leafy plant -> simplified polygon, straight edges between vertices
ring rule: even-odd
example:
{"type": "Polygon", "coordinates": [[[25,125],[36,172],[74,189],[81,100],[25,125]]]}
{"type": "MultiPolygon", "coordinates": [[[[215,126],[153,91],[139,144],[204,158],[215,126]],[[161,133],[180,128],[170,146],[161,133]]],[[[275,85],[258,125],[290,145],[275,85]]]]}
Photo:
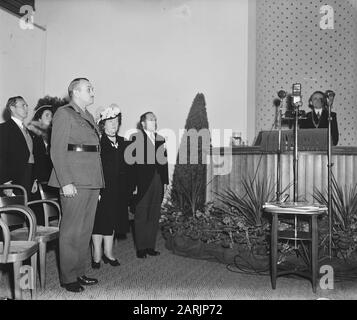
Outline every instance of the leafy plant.
{"type": "Polygon", "coordinates": [[[198,93],[194,99],[187,118],[185,126],[185,132],[181,140],[180,147],[177,155],[177,159],[173,175],[172,186],[172,201],[186,214],[194,214],[198,208],[202,210],[205,205],[207,166],[204,160],[206,151],[210,143],[210,138],[208,128],[208,121],[205,98],[202,93],[198,93]],[[206,139],[203,139],[199,134],[202,130],[207,133],[206,139]],[[197,139],[197,144],[193,149],[190,143],[197,139]],[[180,163],[181,157],[184,163],[180,163]],[[198,135],[193,135],[195,133],[198,135]]]}
{"type": "MultiPolygon", "coordinates": [[[[356,222],[357,206],[357,184],[353,186],[345,186],[343,187],[338,184],[334,176],[332,176],[332,207],[333,227],[336,232],[341,231],[346,231],[350,230],[354,226],[356,222]]],[[[323,193],[315,187],[314,192],[314,199],[320,203],[324,205],[328,206],[327,191],[323,193]]]]}
{"type": "Polygon", "coordinates": [[[262,215],[262,208],[265,203],[273,200],[275,188],[270,179],[264,177],[254,179],[249,177],[242,180],[242,183],[245,193],[242,197],[235,191],[229,188],[222,193],[216,193],[218,199],[223,205],[222,209],[225,213],[242,216],[246,225],[250,227],[261,227],[264,223],[262,215]]]}
{"type": "MultiPolygon", "coordinates": [[[[341,254],[345,258],[349,257],[357,249],[357,184],[353,186],[340,186],[337,182],[334,176],[332,176],[332,190],[331,195],[332,207],[331,205],[332,213],[332,239],[334,248],[338,250],[337,254],[341,254]]],[[[327,190],[323,192],[315,188],[313,196],[315,200],[324,205],[328,206],[328,201],[327,190]]],[[[328,233],[327,228],[325,228],[324,233],[328,233]]]]}
{"type": "Polygon", "coordinates": [[[179,209],[185,213],[195,214],[197,210],[202,209],[202,203],[205,199],[202,199],[202,190],[206,191],[206,187],[209,183],[206,184],[206,181],[202,179],[198,179],[194,171],[191,171],[188,179],[183,179],[179,177],[176,177],[176,188],[171,189],[171,194],[174,199],[176,204],[179,209]]]}

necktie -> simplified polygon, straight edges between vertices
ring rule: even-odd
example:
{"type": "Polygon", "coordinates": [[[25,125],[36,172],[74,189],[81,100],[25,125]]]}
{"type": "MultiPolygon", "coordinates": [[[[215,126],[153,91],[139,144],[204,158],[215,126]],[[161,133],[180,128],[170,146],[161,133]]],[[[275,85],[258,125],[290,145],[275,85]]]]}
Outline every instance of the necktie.
{"type": "Polygon", "coordinates": [[[149,135],[151,140],[154,145],[155,145],[155,136],[153,132],[150,132],[149,135]]]}
{"type": "Polygon", "coordinates": [[[34,162],[33,149],[33,142],[31,137],[25,125],[22,122],[22,131],[26,141],[30,155],[28,160],[28,164],[29,163],[33,164],[34,162]]]}

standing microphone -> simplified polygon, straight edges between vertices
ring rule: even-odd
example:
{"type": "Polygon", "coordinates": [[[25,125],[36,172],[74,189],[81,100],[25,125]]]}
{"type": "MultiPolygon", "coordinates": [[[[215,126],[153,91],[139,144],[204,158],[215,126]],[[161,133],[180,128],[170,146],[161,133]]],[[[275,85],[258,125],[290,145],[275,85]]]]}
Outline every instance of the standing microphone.
{"type": "Polygon", "coordinates": [[[325,93],[325,94],[327,98],[335,97],[335,92],[331,90],[327,90],[325,93]]]}
{"type": "Polygon", "coordinates": [[[325,93],[325,95],[327,106],[332,106],[335,95],[335,92],[331,90],[327,90],[325,93]]]}
{"type": "Polygon", "coordinates": [[[277,98],[276,97],[273,101],[273,105],[276,107],[279,107],[281,103],[281,100],[277,98]]]}
{"type": "Polygon", "coordinates": [[[283,90],[279,90],[281,91],[278,91],[278,96],[280,99],[284,99],[287,95],[286,91],[283,90]]]}

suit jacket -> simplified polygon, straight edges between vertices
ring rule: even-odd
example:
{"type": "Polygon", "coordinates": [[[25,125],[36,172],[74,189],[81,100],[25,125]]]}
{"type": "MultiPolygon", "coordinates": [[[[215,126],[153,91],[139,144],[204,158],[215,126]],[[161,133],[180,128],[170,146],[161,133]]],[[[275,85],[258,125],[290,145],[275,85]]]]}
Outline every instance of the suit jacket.
{"type": "MultiPolygon", "coordinates": [[[[301,129],[308,128],[308,129],[313,128],[328,128],[328,110],[324,109],[323,109],[319,120],[314,110],[310,112],[307,113],[307,119],[304,119],[299,122],[299,126],[301,129]]],[[[331,112],[332,121],[331,122],[331,132],[332,144],[337,146],[339,138],[339,134],[337,120],[337,116],[335,112],[331,112]]]]}
{"type": "Polygon", "coordinates": [[[30,154],[25,138],[21,130],[15,122],[11,119],[4,123],[0,124],[0,184],[12,180],[15,184],[20,182],[22,180],[30,154]]]}
{"type": "Polygon", "coordinates": [[[87,110],[84,112],[72,101],[67,105],[63,106],[57,110],[53,118],[51,141],[51,149],[50,153],[53,164],[53,168],[48,185],[55,187],[62,187],[73,183],[77,188],[94,189],[104,187],[104,180],[100,152],[84,152],[68,151],[68,144],[96,145],[100,145],[99,130],[92,116],[87,110]]]}
{"type": "Polygon", "coordinates": [[[148,189],[156,171],[159,173],[162,185],[169,183],[168,172],[167,153],[165,147],[165,139],[161,135],[155,134],[155,147],[143,129],[130,137],[131,143],[128,149],[131,147],[134,150],[132,154],[135,156],[137,161],[133,164],[132,163],[130,173],[131,189],[134,190],[136,186],[138,190],[135,202],[139,201],[148,189]]]}

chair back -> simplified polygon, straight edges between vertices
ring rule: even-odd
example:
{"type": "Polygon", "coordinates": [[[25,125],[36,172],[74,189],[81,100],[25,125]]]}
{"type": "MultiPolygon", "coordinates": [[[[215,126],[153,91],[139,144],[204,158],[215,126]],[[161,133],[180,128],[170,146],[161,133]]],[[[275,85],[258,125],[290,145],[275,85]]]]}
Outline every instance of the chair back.
{"type": "MultiPolygon", "coordinates": [[[[4,207],[0,207],[0,214],[2,217],[7,215],[8,214],[13,213],[22,214],[22,216],[23,224],[27,224],[28,226],[28,237],[27,241],[34,241],[37,228],[37,222],[36,217],[34,213],[29,207],[22,205],[11,205],[4,207]]],[[[9,227],[4,218],[1,218],[2,222],[3,220],[7,225],[9,227]]]]}
{"type": "Polygon", "coordinates": [[[7,263],[8,254],[10,245],[10,232],[8,227],[6,223],[0,218],[0,227],[2,230],[3,237],[0,242],[0,263],[7,263]]]}
{"type": "MultiPolygon", "coordinates": [[[[55,188],[48,187],[47,183],[38,183],[39,190],[40,194],[42,200],[49,200],[56,201],[59,205],[59,197],[58,193],[55,188]]],[[[56,219],[60,219],[59,211],[56,207],[56,206],[52,205],[49,203],[43,203],[44,214],[45,224],[47,227],[49,224],[50,220],[56,219]]]]}
{"type": "MultiPolygon", "coordinates": [[[[27,205],[27,193],[24,187],[20,185],[4,184],[0,186],[0,190],[12,189],[17,192],[12,196],[0,195],[0,208],[15,205],[27,205]]],[[[19,226],[24,225],[24,219],[18,211],[11,212],[10,210],[5,213],[1,213],[0,216],[4,221],[8,227],[19,226]]]]}

